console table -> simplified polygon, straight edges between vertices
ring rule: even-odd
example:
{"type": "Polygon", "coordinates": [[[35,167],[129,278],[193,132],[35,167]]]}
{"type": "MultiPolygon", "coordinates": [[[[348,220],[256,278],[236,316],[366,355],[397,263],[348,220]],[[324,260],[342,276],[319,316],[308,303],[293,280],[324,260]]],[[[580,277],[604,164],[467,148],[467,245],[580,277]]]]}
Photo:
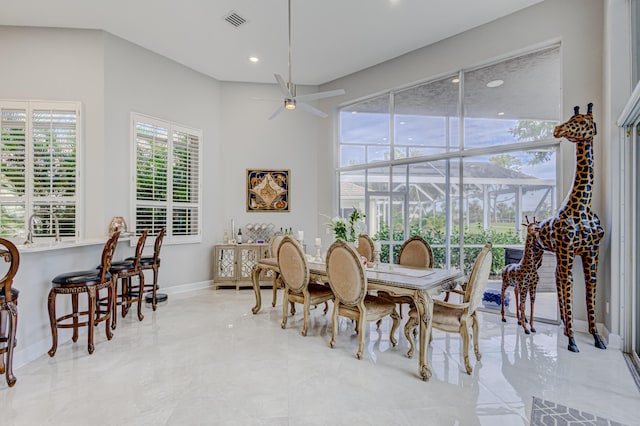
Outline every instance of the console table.
{"type": "Polygon", "coordinates": [[[269,248],[268,244],[218,244],[214,246],[214,288],[232,286],[239,290],[242,287],[252,287],[252,282],[251,271],[254,266],[259,260],[269,257],[269,248]]]}

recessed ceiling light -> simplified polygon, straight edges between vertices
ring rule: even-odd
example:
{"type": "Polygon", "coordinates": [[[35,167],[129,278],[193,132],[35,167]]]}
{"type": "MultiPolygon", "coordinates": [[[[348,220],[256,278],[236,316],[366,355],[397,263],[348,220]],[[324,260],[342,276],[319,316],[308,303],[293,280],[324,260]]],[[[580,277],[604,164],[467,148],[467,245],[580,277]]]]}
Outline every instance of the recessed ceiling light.
{"type": "Polygon", "coordinates": [[[460,79],[459,78],[455,78],[450,81],[453,83],[459,83],[460,81],[460,79]]]}
{"type": "Polygon", "coordinates": [[[506,113],[503,112],[498,112],[498,116],[502,116],[506,113]]]}
{"type": "Polygon", "coordinates": [[[495,88],[500,86],[505,83],[503,82],[505,81],[498,79],[490,81],[486,84],[486,87],[493,88],[495,88]]]}
{"type": "Polygon", "coordinates": [[[254,56],[250,56],[252,57],[249,57],[249,61],[253,63],[255,63],[259,62],[259,58],[254,56]]]}
{"type": "Polygon", "coordinates": [[[400,125],[404,125],[406,123],[404,121],[400,121],[399,123],[400,125]]]}
{"type": "Polygon", "coordinates": [[[357,114],[359,112],[355,111],[350,112],[353,114],[357,114]]]}

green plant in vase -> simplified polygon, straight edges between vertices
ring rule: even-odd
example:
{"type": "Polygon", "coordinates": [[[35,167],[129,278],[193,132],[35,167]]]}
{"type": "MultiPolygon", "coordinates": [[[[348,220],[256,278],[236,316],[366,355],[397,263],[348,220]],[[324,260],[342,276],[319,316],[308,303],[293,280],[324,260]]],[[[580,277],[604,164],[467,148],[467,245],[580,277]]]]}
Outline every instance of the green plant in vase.
{"type": "Polygon", "coordinates": [[[357,243],[357,237],[365,230],[365,221],[364,223],[365,214],[356,208],[355,207],[347,219],[337,216],[331,219],[327,225],[334,235],[336,239],[341,239],[347,242],[357,243]]]}

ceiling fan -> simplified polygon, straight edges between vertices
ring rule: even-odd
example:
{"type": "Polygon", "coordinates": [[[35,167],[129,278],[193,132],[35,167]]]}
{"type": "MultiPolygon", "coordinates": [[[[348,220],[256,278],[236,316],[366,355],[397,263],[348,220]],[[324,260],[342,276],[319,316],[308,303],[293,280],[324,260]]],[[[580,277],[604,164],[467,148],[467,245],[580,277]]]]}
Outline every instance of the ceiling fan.
{"type": "Polygon", "coordinates": [[[341,89],[307,94],[296,96],[296,85],[292,83],[291,71],[291,0],[288,0],[288,66],[289,78],[287,83],[280,74],[274,74],[279,87],[284,97],[284,101],[280,106],[268,119],[271,120],[285,110],[294,110],[298,107],[306,111],[326,119],[328,115],[324,112],[312,106],[306,102],[345,94],[345,90],[341,89]]]}

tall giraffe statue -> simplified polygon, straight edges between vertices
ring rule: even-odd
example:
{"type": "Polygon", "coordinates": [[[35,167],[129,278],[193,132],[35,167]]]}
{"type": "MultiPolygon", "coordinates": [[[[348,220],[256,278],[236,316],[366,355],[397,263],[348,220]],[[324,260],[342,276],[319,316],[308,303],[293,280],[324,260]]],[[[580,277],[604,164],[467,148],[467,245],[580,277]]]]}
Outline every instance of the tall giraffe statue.
{"type": "Polygon", "coordinates": [[[540,223],[539,242],[543,248],[556,254],[556,286],[560,313],[565,329],[564,333],[568,338],[568,351],[579,352],[574,337],[572,326],[572,308],[573,268],[575,256],[581,255],[586,288],[586,297],[589,331],[593,336],[595,346],[602,349],[607,349],[596,328],[595,311],[596,287],[599,244],[604,235],[604,230],[597,215],[591,209],[591,203],[593,187],[593,139],[597,132],[592,112],[593,103],[589,103],[587,113],[580,115],[578,106],[574,107],[574,115],[566,122],[555,127],[554,137],[559,138],[563,137],[576,145],[576,166],[573,186],[556,215],[540,223]]]}
{"type": "MultiPolygon", "coordinates": [[[[539,281],[539,276],[537,271],[541,264],[544,250],[538,242],[539,222],[535,220],[535,216],[531,222],[525,215],[525,222],[521,224],[526,227],[527,232],[523,255],[519,263],[505,265],[502,274],[501,300],[505,301],[505,291],[509,286],[513,286],[516,306],[516,316],[519,325],[522,325],[525,333],[536,332],[534,325],[534,309],[536,288],[539,281]],[[528,292],[530,299],[530,321],[529,319],[530,331],[526,324],[525,304],[528,292]]],[[[504,311],[504,301],[501,308],[502,321],[506,322],[504,311]]]]}

